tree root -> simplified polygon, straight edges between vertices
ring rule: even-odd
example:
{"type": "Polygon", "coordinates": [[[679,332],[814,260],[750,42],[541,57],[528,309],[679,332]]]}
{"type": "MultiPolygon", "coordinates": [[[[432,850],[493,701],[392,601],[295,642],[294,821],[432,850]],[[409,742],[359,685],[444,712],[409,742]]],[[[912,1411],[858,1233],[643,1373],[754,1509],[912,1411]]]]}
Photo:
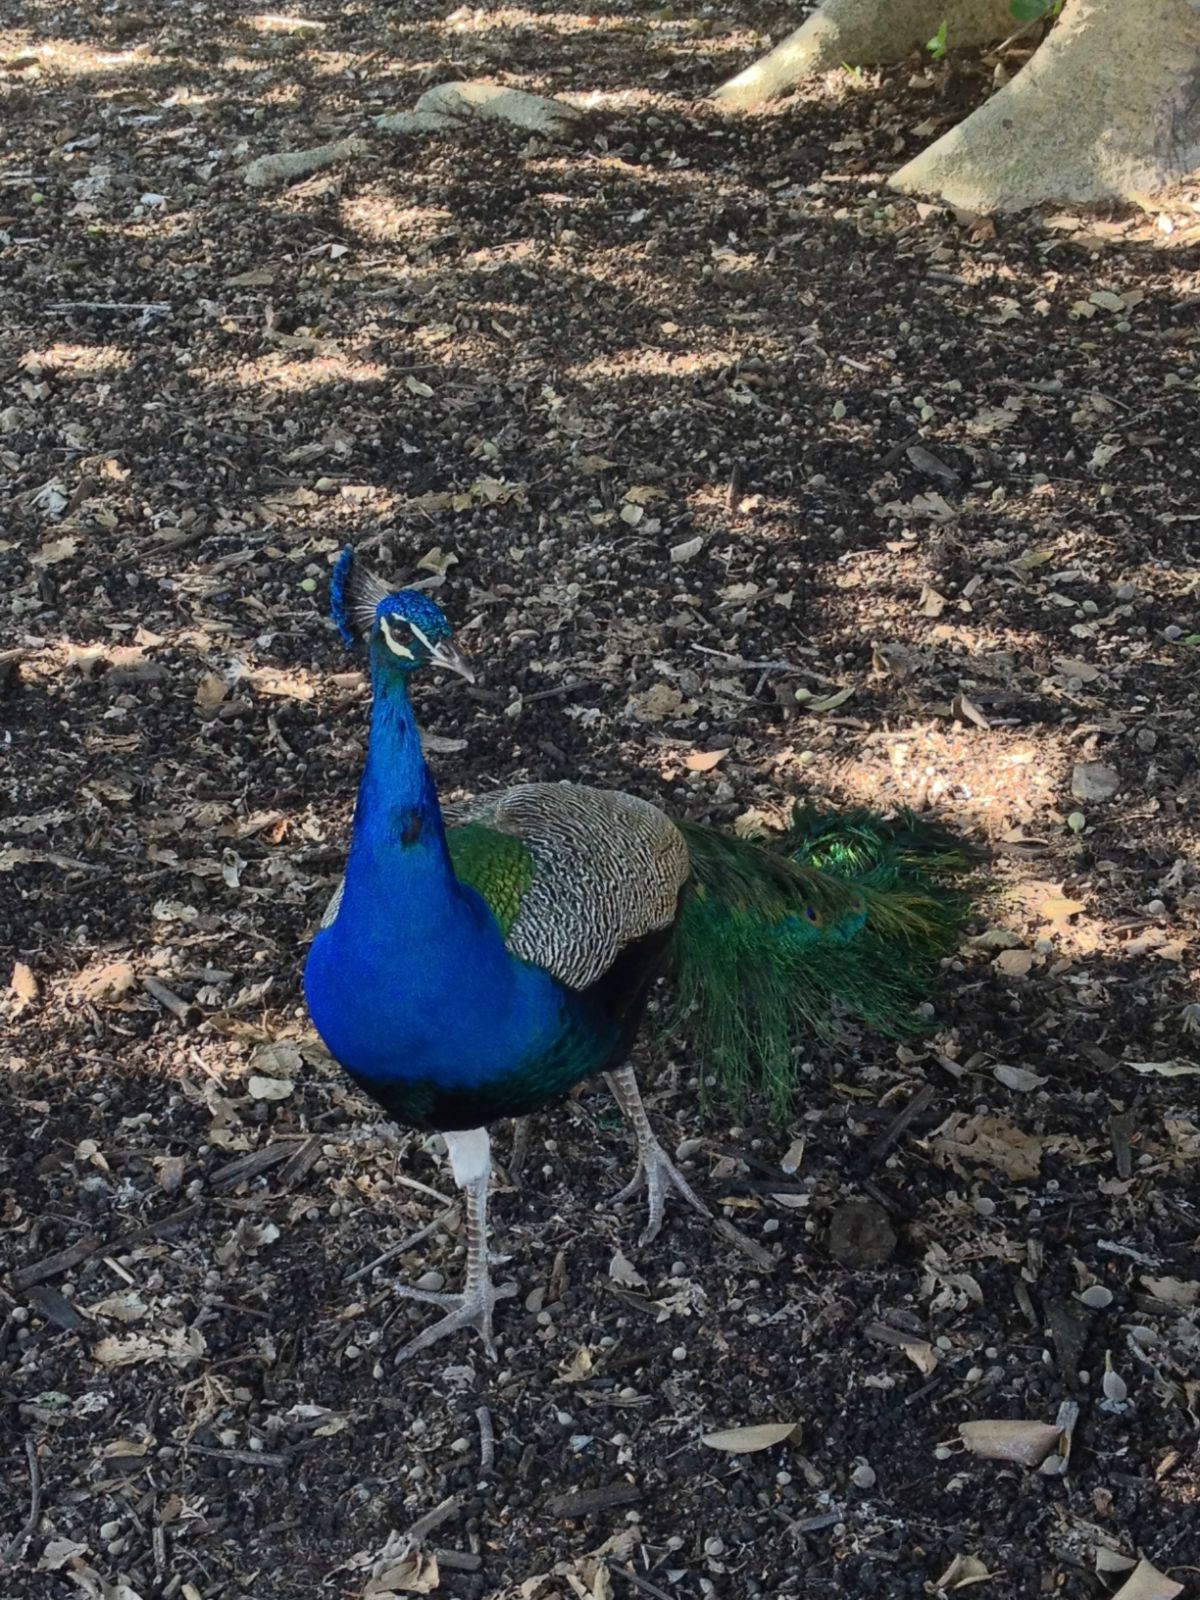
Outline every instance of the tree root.
{"type": "Polygon", "coordinates": [[[973,211],[1017,211],[1045,202],[1090,203],[1138,199],[1169,189],[1200,165],[1200,10],[1188,0],[1073,0],[1052,32],[1020,73],[970,116],[905,165],[890,182],[900,191],[938,194],[950,204],[973,211]]]}
{"type": "Polygon", "coordinates": [[[751,109],[787,92],[802,80],[845,65],[860,66],[894,61],[925,45],[945,21],[949,43],[956,49],[1001,39],[1014,27],[1009,0],[825,0],[818,10],[767,54],[721,86],[713,96],[720,105],[732,109],[751,109]]]}
{"type": "MultiPolygon", "coordinates": [[[[412,112],[387,114],[374,119],[374,127],[384,133],[418,135],[463,129],[485,121],[502,122],[547,139],[562,138],[573,130],[584,114],[568,103],[481,81],[443,83],[423,93],[412,112]]],[[[264,156],[250,163],[243,171],[243,180],[250,188],[269,188],[291,183],[325,167],[362,156],[370,149],[367,139],[355,136],[309,149],[264,156]]]]}

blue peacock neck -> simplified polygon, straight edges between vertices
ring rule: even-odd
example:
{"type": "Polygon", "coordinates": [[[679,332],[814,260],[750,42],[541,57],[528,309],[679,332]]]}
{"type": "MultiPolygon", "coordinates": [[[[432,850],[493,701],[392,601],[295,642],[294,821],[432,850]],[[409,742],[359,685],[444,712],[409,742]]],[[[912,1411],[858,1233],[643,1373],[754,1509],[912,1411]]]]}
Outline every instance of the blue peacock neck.
{"type": "Polygon", "coordinates": [[[444,904],[457,885],[448,855],[444,827],[434,782],[422,754],[419,734],[408,693],[406,673],[372,661],[373,703],[367,759],[358,794],[344,896],[345,913],[352,918],[357,910],[370,918],[386,905],[389,919],[410,922],[444,904]]]}
{"type": "Polygon", "coordinates": [[[433,779],[424,761],[404,673],[378,657],[373,646],[371,731],[341,899],[334,916],[314,939],[305,969],[305,991],[312,1019],[333,1056],[395,1116],[415,1126],[474,1128],[517,1106],[560,1092],[589,1070],[582,1058],[599,1060],[612,1042],[591,1013],[576,1015],[573,1000],[548,972],[510,953],[496,915],[480,893],[454,873],[433,779]]]}

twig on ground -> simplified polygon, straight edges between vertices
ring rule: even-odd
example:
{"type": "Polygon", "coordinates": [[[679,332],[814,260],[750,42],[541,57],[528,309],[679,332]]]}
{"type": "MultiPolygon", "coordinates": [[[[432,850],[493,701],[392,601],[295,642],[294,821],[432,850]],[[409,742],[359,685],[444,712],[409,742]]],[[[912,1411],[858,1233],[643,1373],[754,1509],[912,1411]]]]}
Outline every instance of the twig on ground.
{"type": "Polygon", "coordinates": [[[145,976],[142,981],[144,989],[150,996],[182,1022],[189,1022],[197,1013],[197,1008],[191,1003],[184,1000],[153,977],[145,976]]]}
{"type": "Polygon", "coordinates": [[[475,1412],[480,1434],[480,1472],[486,1473],[492,1470],[494,1463],[494,1432],[490,1410],[485,1406],[479,1406],[475,1412]]]}
{"type": "Polygon", "coordinates": [[[447,1206],[451,1204],[447,1196],[427,1185],[398,1171],[394,1176],[394,1181],[423,1194],[437,1201],[443,1206],[447,1206]]]}
{"type": "Polygon", "coordinates": [[[435,1232],[448,1220],[454,1208],[450,1207],[443,1215],[394,1244],[368,1263],[343,1277],[343,1284],[351,1285],[360,1281],[380,1266],[385,1264],[410,1248],[414,1248],[435,1232]]]}
{"type": "Polygon", "coordinates": [[[673,1596],[650,1580],[632,1572],[612,1559],[606,1559],[606,1566],[610,1572],[623,1578],[641,1593],[651,1596],[653,1600],[674,1600],[673,1596]]]}
{"type": "Polygon", "coordinates": [[[30,1508],[24,1527],[11,1541],[0,1559],[0,1566],[14,1566],[22,1557],[25,1547],[36,1531],[41,1509],[41,1477],[36,1444],[31,1435],[24,1440],[30,1479],[30,1508]]]}
{"type": "Polygon", "coordinates": [[[449,1497],[417,1520],[409,1530],[406,1538],[409,1549],[416,1549],[429,1535],[452,1517],[462,1508],[462,1498],[456,1495],[449,1497]]]}
{"type": "Polygon", "coordinates": [[[157,302],[145,303],[88,301],[54,302],[45,308],[49,313],[95,312],[137,312],[142,314],[165,315],[172,311],[170,304],[157,302]]]}
{"type": "Polygon", "coordinates": [[[721,1237],[741,1251],[762,1271],[773,1270],[777,1264],[775,1258],[765,1249],[755,1241],[742,1232],[726,1219],[720,1217],[714,1221],[714,1229],[721,1237]]]}
{"type": "Polygon", "coordinates": [[[65,1272],[86,1260],[106,1245],[98,1235],[88,1234],[66,1248],[12,1273],[9,1282],[14,1293],[22,1293],[33,1285],[65,1272]]]}
{"type": "Polygon", "coordinates": [[[190,1443],[185,1447],[193,1453],[212,1458],[230,1461],[245,1465],[267,1467],[281,1469],[290,1465],[292,1460],[291,1454],[220,1447],[213,1447],[190,1443]]]}
{"type": "Polygon", "coordinates": [[[898,1140],[917,1116],[927,1109],[937,1094],[932,1083],[926,1082],[892,1120],[884,1131],[869,1148],[867,1155],[869,1161],[878,1162],[898,1140]]]}
{"type": "MultiPolygon", "coordinates": [[[[753,670],[803,672],[807,670],[793,662],[785,660],[753,660],[716,648],[694,643],[690,647],[699,653],[717,657],[742,670],[753,670]]],[[[816,656],[819,652],[815,649],[797,646],[799,652],[816,656]]],[[[822,682],[833,681],[821,677],[822,682]]]]}
{"type": "Polygon", "coordinates": [[[200,1214],[203,1208],[198,1202],[157,1221],[123,1234],[112,1240],[105,1240],[94,1234],[86,1235],[72,1245],[12,1273],[8,1284],[14,1293],[21,1293],[33,1285],[68,1271],[102,1251],[112,1254],[123,1251],[132,1245],[161,1235],[192,1220],[200,1214]]]}

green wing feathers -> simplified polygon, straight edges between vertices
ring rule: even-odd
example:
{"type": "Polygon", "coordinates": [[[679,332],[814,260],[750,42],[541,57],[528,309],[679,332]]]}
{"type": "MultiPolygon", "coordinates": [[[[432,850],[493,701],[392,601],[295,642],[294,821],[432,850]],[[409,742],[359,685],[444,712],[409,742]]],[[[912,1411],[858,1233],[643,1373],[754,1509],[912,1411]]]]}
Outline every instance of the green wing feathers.
{"type": "Polygon", "coordinates": [[[523,897],[532,883],[534,870],[533,858],[523,841],[514,835],[499,832],[480,823],[469,822],[447,830],[447,842],[452,865],[457,878],[475,889],[490,907],[506,939],[519,910],[523,897]]]}
{"type": "Polygon", "coordinates": [[[771,847],[691,824],[681,824],[693,865],[676,929],[675,960],[680,1006],[702,1057],[735,1097],[758,1086],[781,1113],[794,1089],[791,1048],[806,1035],[831,1036],[842,1013],[849,1012],[885,1034],[898,1037],[922,1026],[915,1009],[927,996],[940,959],[956,947],[971,903],[961,881],[978,859],[977,853],[945,831],[906,813],[888,821],[866,811],[836,814],[797,808],[791,831],[771,847]]]}

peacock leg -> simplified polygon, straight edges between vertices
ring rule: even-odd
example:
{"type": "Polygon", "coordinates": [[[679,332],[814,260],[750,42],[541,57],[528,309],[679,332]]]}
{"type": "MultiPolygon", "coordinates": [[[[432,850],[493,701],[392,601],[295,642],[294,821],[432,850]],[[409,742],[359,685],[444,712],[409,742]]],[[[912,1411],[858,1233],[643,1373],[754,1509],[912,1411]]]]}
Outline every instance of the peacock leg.
{"type": "Polygon", "coordinates": [[[633,1069],[627,1065],[606,1074],[607,1081],[622,1112],[632,1126],[636,1140],[638,1164],[633,1180],[613,1198],[613,1205],[621,1204],[645,1187],[648,1196],[649,1220],[639,1242],[646,1245],[657,1236],[663,1223],[666,1194],[674,1189],[693,1210],[711,1220],[711,1213],[669,1158],[652,1130],[642,1101],[633,1069]]]}
{"type": "Polygon", "coordinates": [[[461,1294],[443,1294],[405,1287],[395,1290],[403,1297],[451,1307],[445,1317],[424,1330],[401,1349],[395,1358],[398,1363],[425,1349],[443,1337],[471,1327],[481,1335],[487,1355],[496,1358],[492,1332],[492,1313],[495,1303],[518,1292],[515,1282],[495,1286],[491,1281],[488,1252],[487,1207],[491,1171],[490,1142],[486,1129],[445,1133],[454,1178],[464,1197],[467,1256],[465,1283],[461,1294]]]}

